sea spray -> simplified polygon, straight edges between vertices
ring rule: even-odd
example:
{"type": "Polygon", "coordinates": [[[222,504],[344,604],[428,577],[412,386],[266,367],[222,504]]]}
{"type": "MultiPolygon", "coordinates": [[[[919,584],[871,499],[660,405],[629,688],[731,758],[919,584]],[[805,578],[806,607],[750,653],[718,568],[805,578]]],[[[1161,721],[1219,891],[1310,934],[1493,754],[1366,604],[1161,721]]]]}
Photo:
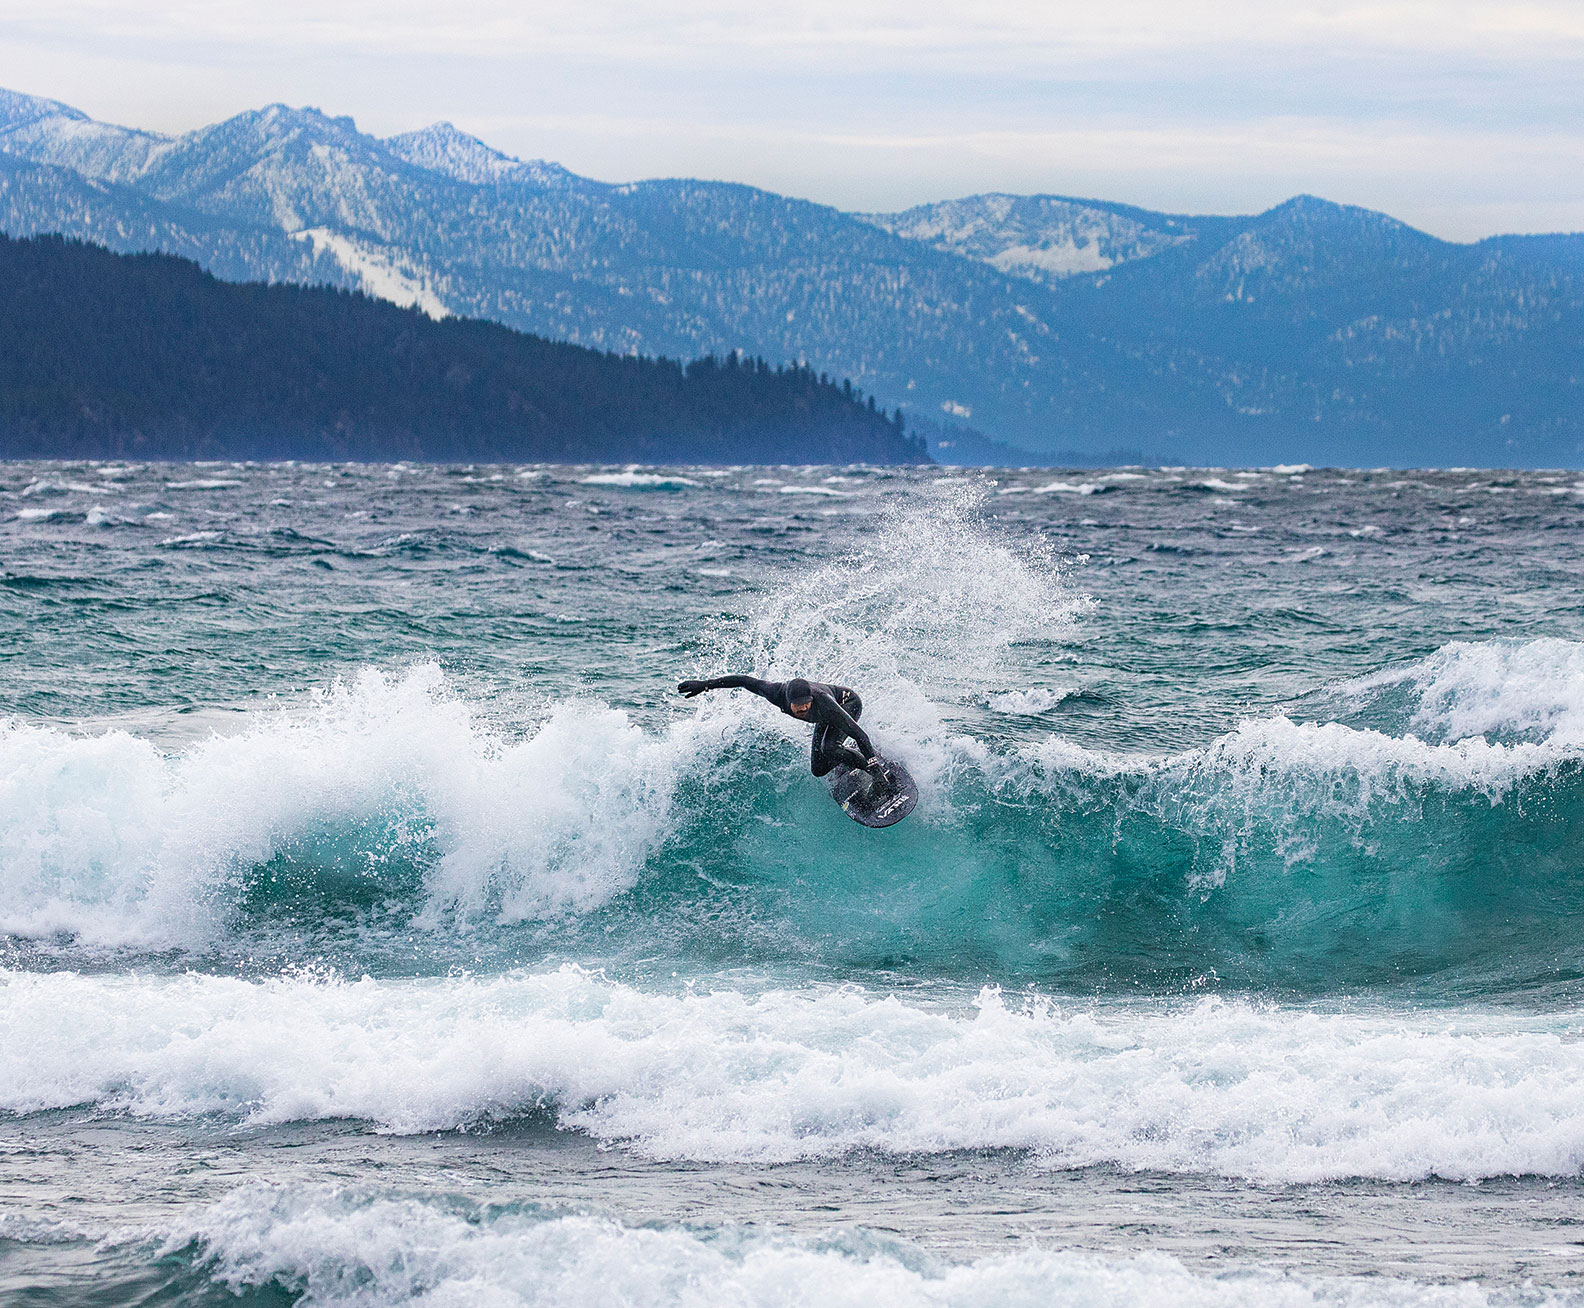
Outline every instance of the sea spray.
{"type": "Polygon", "coordinates": [[[96,466],[0,465],[0,614],[9,636],[0,777],[0,1099],[10,1165],[0,1239],[12,1297],[210,1304],[700,1303],[1347,1305],[1543,1308],[1579,1301],[1573,1230],[1584,1216],[1580,1116],[1584,644],[1576,590],[1584,559],[1573,476],[1413,473],[994,472],[988,501],[951,470],[120,466],[108,500],[96,466]],[[807,730],[742,695],[678,700],[683,675],[771,667],[851,681],[879,740],[917,766],[926,803],[888,833],[857,829],[807,774],[807,730]]]}
{"type": "Polygon", "coordinates": [[[918,497],[878,513],[857,546],[822,565],[768,577],[744,621],[719,625],[712,634],[717,668],[779,679],[800,676],[854,686],[864,699],[866,727],[913,770],[937,804],[949,801],[943,773],[951,764],[942,710],[998,684],[1008,667],[1007,654],[1018,643],[1055,643],[1075,637],[1077,620],[1093,607],[1090,598],[1071,585],[1069,562],[1039,536],[1019,540],[995,529],[984,520],[988,487],[978,481],[954,481],[930,487],[918,497]]]}

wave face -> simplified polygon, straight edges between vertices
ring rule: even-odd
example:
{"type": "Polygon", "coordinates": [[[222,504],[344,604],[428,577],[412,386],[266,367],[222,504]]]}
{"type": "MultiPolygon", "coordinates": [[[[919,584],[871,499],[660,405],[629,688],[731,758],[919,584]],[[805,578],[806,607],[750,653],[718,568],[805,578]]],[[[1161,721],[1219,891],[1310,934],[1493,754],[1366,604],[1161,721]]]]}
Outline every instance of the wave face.
{"type": "Polygon", "coordinates": [[[990,744],[911,704],[921,727],[899,751],[922,781],[921,814],[879,844],[837,812],[802,767],[800,738],[775,720],[719,702],[656,729],[596,700],[557,704],[526,734],[507,734],[457,694],[432,664],[395,677],[372,671],[290,710],[267,713],[241,732],[166,751],[121,731],[89,736],[14,721],[0,729],[0,929],[37,941],[68,940],[76,947],[227,953],[302,937],[335,944],[334,958],[416,966],[493,958],[515,967],[581,946],[607,958],[677,957],[1092,984],[1203,984],[1320,989],[1455,971],[1471,986],[1518,986],[1577,966],[1569,926],[1584,916],[1584,645],[1539,640],[1514,646],[1452,644],[1424,661],[1325,691],[1326,721],[1277,716],[1247,721],[1204,748],[1154,758],[1083,749],[1052,733],[1018,744],[990,744]]]}

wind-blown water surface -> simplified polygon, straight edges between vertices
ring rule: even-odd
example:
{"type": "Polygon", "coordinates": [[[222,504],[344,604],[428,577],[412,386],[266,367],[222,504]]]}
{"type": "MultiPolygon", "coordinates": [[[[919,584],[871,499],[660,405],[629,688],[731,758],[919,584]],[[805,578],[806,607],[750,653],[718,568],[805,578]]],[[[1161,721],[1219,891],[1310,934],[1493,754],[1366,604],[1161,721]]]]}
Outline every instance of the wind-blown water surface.
{"type": "Polygon", "coordinates": [[[1122,471],[1105,474],[46,464],[0,470],[0,608],[7,635],[0,751],[0,1287],[28,1302],[77,1302],[96,1273],[112,1302],[499,1303],[1454,1303],[1574,1301],[1584,1142],[1584,857],[1584,484],[1565,474],[1122,471]],[[679,677],[731,669],[857,685],[875,738],[920,780],[918,814],[885,833],[851,824],[807,774],[807,731],[746,696],[674,697],[679,677]]]}

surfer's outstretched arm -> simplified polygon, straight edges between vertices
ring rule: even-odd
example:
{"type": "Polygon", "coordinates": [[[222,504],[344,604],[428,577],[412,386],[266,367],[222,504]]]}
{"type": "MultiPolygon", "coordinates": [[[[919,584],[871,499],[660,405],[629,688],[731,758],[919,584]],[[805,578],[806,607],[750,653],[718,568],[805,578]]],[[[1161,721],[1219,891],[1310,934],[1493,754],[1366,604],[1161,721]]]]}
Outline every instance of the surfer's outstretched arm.
{"type": "Polygon", "coordinates": [[[703,680],[685,680],[678,684],[678,692],[689,699],[705,692],[720,689],[745,689],[770,701],[780,707],[784,707],[784,694],[778,694],[784,690],[784,683],[766,681],[747,675],[729,675],[703,680]]]}

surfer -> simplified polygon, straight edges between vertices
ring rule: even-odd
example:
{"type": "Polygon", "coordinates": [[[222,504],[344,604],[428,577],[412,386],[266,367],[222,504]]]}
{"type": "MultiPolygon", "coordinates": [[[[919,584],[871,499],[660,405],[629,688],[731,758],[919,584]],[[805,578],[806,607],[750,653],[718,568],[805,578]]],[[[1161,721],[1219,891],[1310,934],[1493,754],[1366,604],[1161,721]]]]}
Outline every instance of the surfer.
{"type": "Polygon", "coordinates": [[[860,771],[878,772],[885,764],[857,720],[862,711],[862,701],[853,689],[795,678],[785,682],[766,681],[751,676],[731,675],[704,680],[685,680],[679,683],[678,692],[688,699],[716,689],[745,689],[763,698],[788,715],[815,725],[810,766],[814,777],[823,777],[840,763],[860,771]],[[846,745],[848,738],[857,744],[859,752],[846,745]]]}

